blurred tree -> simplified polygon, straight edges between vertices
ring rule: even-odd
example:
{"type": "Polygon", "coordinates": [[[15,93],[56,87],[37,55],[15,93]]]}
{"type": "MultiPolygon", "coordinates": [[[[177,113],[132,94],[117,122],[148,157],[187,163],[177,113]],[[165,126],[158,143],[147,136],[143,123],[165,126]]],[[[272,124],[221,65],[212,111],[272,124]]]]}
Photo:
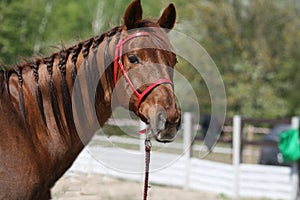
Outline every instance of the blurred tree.
{"type": "Polygon", "coordinates": [[[246,1],[238,0],[228,1],[212,0],[210,1],[193,1],[193,5],[197,6],[198,13],[194,13],[194,18],[199,19],[192,22],[195,27],[199,27],[199,34],[198,39],[213,58],[222,74],[227,90],[228,106],[229,114],[239,113],[246,116],[257,117],[277,117],[296,114],[299,110],[296,103],[300,93],[296,91],[296,87],[292,83],[299,80],[295,74],[298,70],[295,61],[300,58],[299,51],[295,51],[295,45],[299,45],[300,37],[296,37],[299,32],[299,17],[296,17],[295,10],[289,3],[289,1],[278,1],[262,0],[246,1]]]}
{"type": "Polygon", "coordinates": [[[20,56],[25,57],[29,57],[35,54],[47,53],[53,52],[53,48],[48,48],[52,45],[56,45],[60,48],[61,46],[59,42],[64,41],[67,43],[75,38],[85,38],[93,35],[92,28],[92,24],[94,16],[94,6],[97,1],[96,0],[92,0],[80,3],[72,1],[62,0],[54,0],[50,1],[42,0],[25,0],[21,3],[17,1],[0,1],[0,53],[0,61],[9,64],[13,64],[18,62],[20,56]]]}
{"type": "MultiPolygon", "coordinates": [[[[100,21],[101,26],[99,30],[104,31],[108,30],[117,25],[120,25],[123,21],[123,17],[125,10],[127,7],[132,1],[133,0],[109,0],[111,1],[107,1],[99,2],[99,6],[98,10],[101,14],[97,20],[100,21]]],[[[168,3],[165,3],[159,0],[153,0],[151,1],[142,1],[143,13],[143,17],[146,18],[151,19],[155,19],[159,17],[160,11],[168,5],[168,3]]]]}
{"type": "MultiPolygon", "coordinates": [[[[67,46],[76,42],[76,41],[85,39],[109,30],[115,26],[121,24],[124,12],[131,0],[122,0],[100,1],[96,0],[82,1],[56,0],[49,1],[43,0],[25,0],[21,3],[17,1],[1,0],[0,5],[0,62],[11,64],[18,62],[20,56],[25,57],[29,57],[35,54],[50,54],[54,49],[49,46],[54,46],[61,47],[61,42],[66,43],[67,46]]],[[[162,6],[167,6],[160,1],[156,0],[151,2],[143,2],[144,16],[150,18],[159,16],[162,6]]]]}
{"type": "MultiPolygon", "coordinates": [[[[226,87],[229,116],[238,113],[250,117],[281,117],[299,114],[300,110],[299,104],[300,94],[299,88],[300,82],[299,70],[300,56],[300,30],[299,3],[295,0],[282,1],[278,0],[193,0],[189,1],[183,0],[172,0],[176,7],[178,16],[175,29],[182,32],[200,42],[212,57],[221,73],[226,87]]],[[[78,41],[109,30],[113,27],[122,23],[124,12],[131,0],[119,0],[101,1],[97,0],[81,1],[57,0],[48,1],[44,0],[26,0],[20,1],[2,0],[0,4],[0,63],[13,64],[19,62],[20,57],[30,57],[34,54],[41,54],[48,55],[58,49],[48,48],[53,45],[61,49],[61,41],[68,46],[78,41]]],[[[186,60],[180,59],[177,68],[190,82],[199,99],[201,111],[210,112],[210,96],[204,81],[186,60]]],[[[142,1],[144,16],[151,19],[159,17],[161,12],[170,2],[154,0],[150,1],[142,1]]],[[[196,106],[186,98],[186,107],[192,111],[196,106]]]]}
{"type": "Polygon", "coordinates": [[[40,1],[28,0],[24,0],[22,4],[17,1],[0,1],[0,61],[10,64],[16,62],[19,58],[19,56],[27,57],[28,55],[32,55],[35,38],[38,32],[38,26],[40,23],[40,17],[44,11],[36,8],[41,7],[42,3],[40,1]]]}

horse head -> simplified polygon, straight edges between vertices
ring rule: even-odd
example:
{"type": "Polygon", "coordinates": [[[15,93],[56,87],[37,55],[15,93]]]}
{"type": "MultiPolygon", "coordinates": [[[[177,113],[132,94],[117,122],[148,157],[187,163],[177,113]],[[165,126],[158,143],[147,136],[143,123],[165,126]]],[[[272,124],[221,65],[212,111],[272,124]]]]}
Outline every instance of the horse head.
{"type": "Polygon", "coordinates": [[[170,4],[164,11],[162,15],[157,22],[151,22],[142,18],[142,8],[139,0],[135,0],[130,4],[125,13],[122,31],[117,42],[115,54],[114,65],[115,72],[114,77],[115,85],[122,79],[124,83],[117,87],[118,93],[118,102],[124,102],[124,97],[129,95],[129,106],[126,102],[122,105],[128,108],[132,111],[150,126],[151,132],[150,136],[154,137],[158,142],[170,142],[175,140],[180,124],[181,118],[180,110],[176,102],[173,84],[173,70],[177,61],[176,56],[172,51],[172,48],[168,38],[168,31],[174,27],[176,16],[176,11],[174,5],[170,4]]]}

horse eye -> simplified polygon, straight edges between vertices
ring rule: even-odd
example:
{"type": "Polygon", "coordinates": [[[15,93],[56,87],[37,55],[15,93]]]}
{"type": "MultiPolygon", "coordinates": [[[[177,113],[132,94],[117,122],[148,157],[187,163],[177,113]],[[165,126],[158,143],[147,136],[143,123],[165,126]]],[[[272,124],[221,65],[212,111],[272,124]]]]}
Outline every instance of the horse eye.
{"type": "Polygon", "coordinates": [[[139,60],[136,55],[132,54],[131,53],[128,57],[128,58],[130,62],[130,63],[134,64],[138,64],[139,62],[139,60]]]}

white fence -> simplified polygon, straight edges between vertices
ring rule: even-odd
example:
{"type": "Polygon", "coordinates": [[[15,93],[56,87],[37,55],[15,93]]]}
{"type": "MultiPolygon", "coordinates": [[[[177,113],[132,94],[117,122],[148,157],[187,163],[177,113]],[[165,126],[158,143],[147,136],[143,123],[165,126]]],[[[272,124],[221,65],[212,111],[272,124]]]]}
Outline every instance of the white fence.
{"type": "MultiPolygon", "coordinates": [[[[150,183],[157,184],[162,184],[182,187],[188,189],[208,191],[215,193],[221,193],[235,198],[244,197],[264,197],[274,199],[283,199],[292,200],[296,199],[296,195],[298,184],[297,168],[285,167],[266,166],[250,164],[240,164],[238,159],[240,155],[234,155],[239,153],[239,139],[235,138],[233,144],[234,150],[233,165],[192,158],[190,158],[187,153],[182,155],[176,154],[164,153],[157,151],[152,153],[150,168],[154,170],[150,175],[150,183]]],[[[120,178],[143,182],[144,156],[140,150],[128,150],[124,151],[117,148],[93,146],[90,146],[82,152],[70,170],[88,173],[98,173],[120,178]]],[[[237,131],[240,131],[238,126],[240,118],[236,117],[234,122],[235,127],[234,136],[237,137],[237,131]]],[[[136,144],[140,143],[139,139],[134,141],[136,144]]],[[[176,146],[180,145],[184,146],[184,141],[183,144],[173,144],[176,146]]],[[[129,144],[133,139],[127,141],[129,144]]]]}

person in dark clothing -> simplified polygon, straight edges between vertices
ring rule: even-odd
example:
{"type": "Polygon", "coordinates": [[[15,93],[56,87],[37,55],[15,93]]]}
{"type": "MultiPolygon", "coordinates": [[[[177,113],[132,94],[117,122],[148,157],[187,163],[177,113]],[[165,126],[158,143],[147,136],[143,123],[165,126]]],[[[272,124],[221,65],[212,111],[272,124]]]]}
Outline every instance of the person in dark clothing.
{"type": "Polygon", "coordinates": [[[223,134],[222,126],[219,121],[217,117],[209,115],[210,114],[203,114],[200,119],[201,129],[201,139],[204,140],[204,143],[207,147],[209,151],[212,151],[213,146],[215,145],[219,137],[219,136],[223,134]]]}

